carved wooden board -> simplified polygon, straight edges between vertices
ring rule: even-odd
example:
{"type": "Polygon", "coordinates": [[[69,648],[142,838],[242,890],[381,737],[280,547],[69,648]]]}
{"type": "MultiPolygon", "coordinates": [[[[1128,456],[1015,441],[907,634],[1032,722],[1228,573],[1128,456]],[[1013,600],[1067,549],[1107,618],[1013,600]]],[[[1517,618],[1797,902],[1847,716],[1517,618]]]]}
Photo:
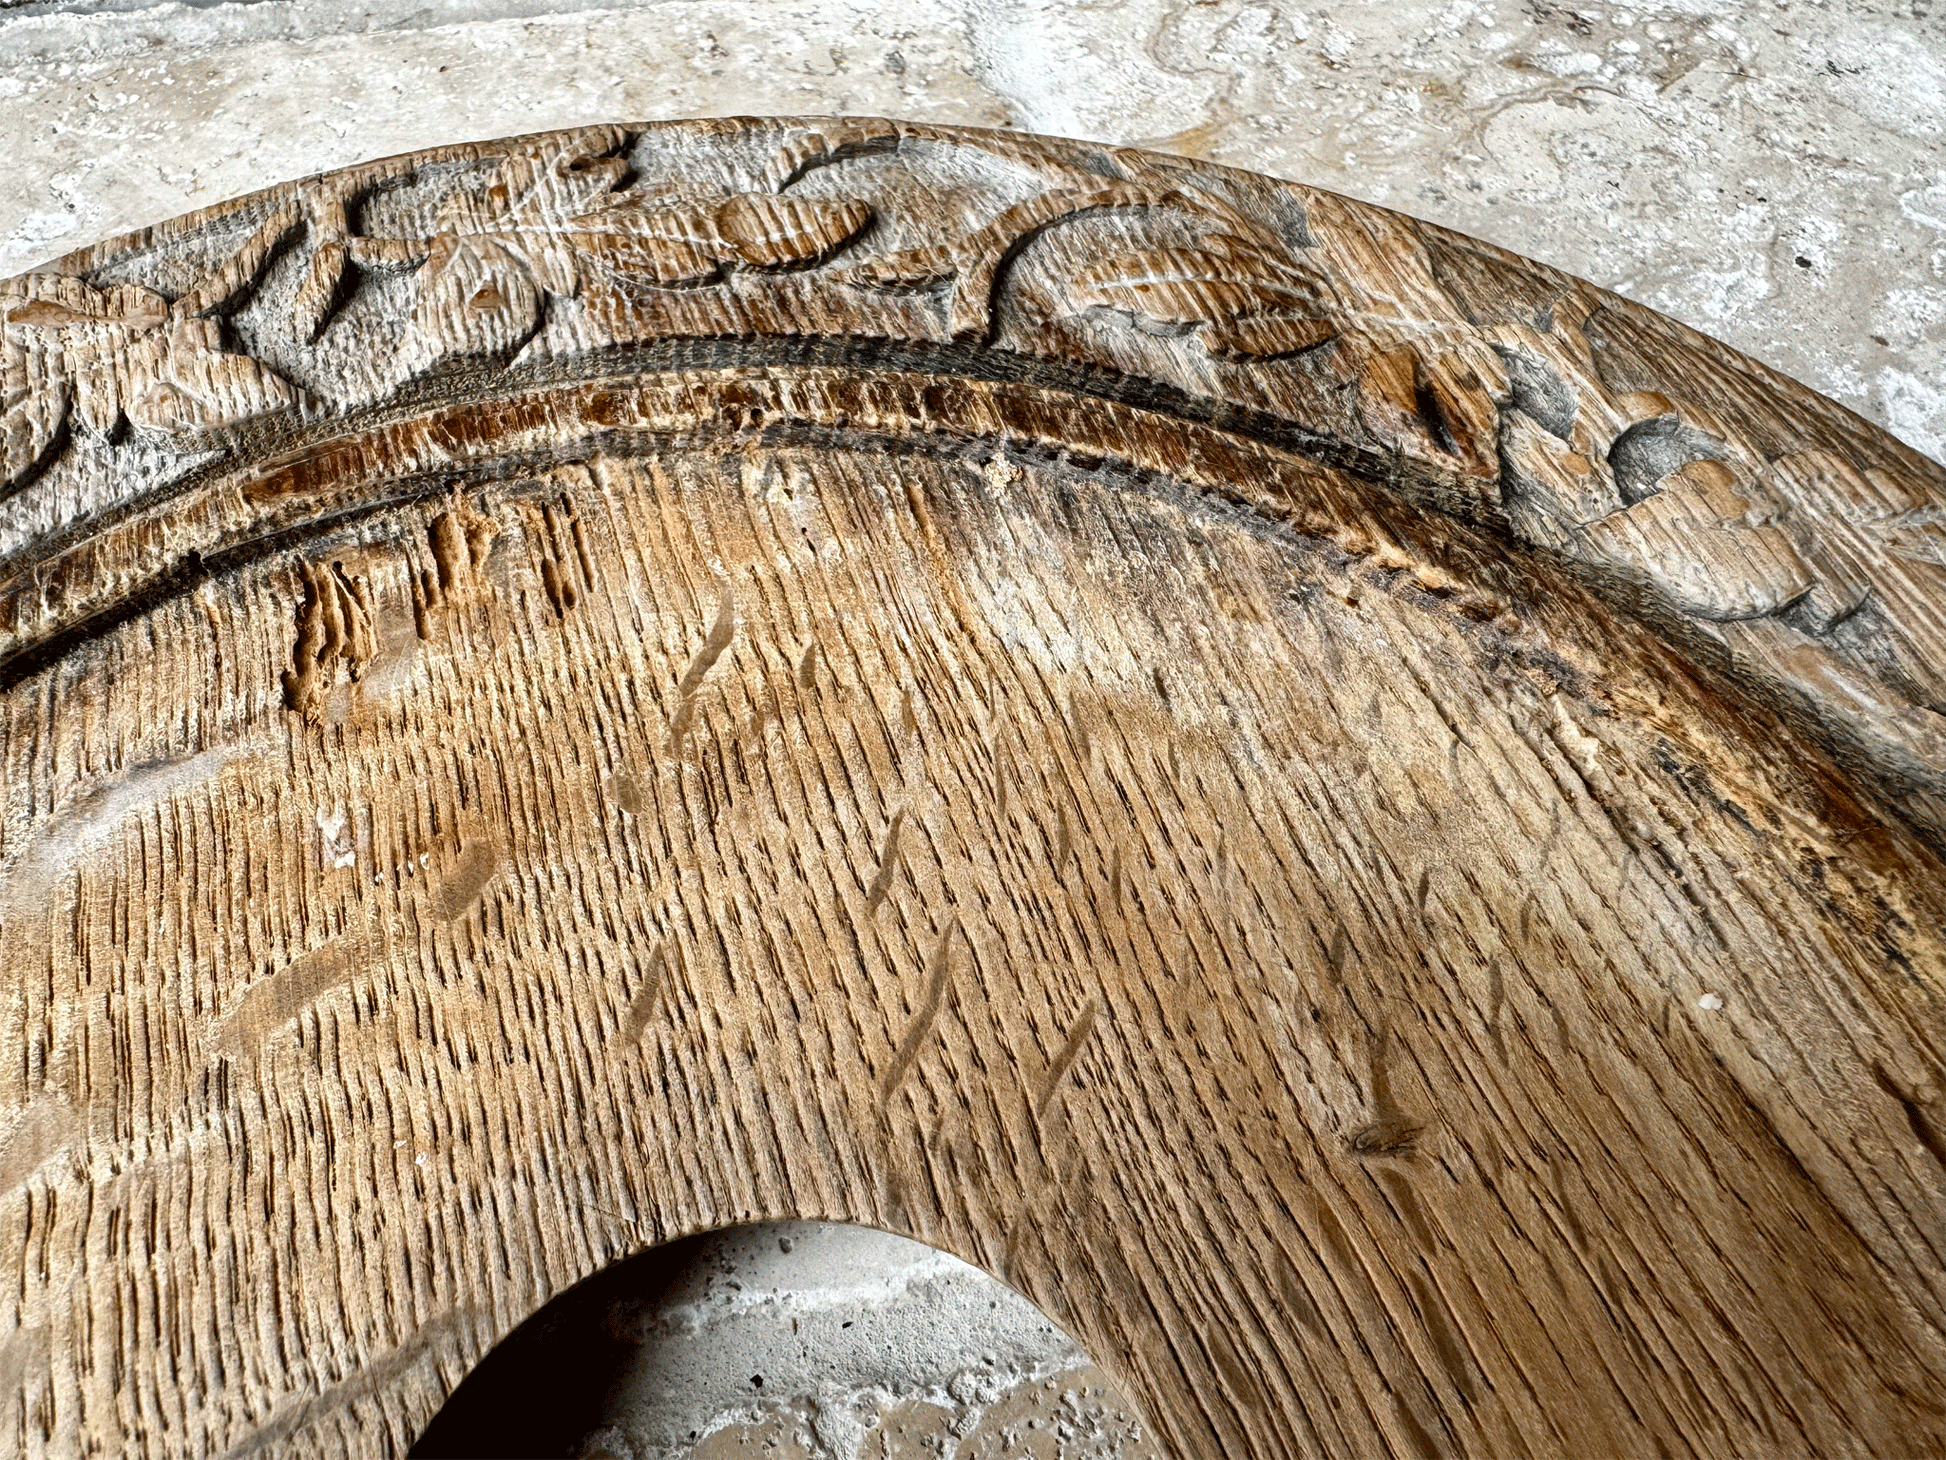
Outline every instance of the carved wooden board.
{"type": "Polygon", "coordinates": [[[1807,390],[1614,296],[1481,244],[1325,193],[1170,158],[1011,135],[846,119],[614,127],[447,149],[301,182],[81,252],[0,288],[0,1272],[0,1446],[25,1455],[401,1452],[479,1355],[552,1294],[644,1245],[725,1223],[793,1215],[868,1222],[950,1249],[1025,1291],[1125,1381],[1175,1456],[1937,1455],[1946,1440],[1946,483],[1939,468],[1807,390]]]}

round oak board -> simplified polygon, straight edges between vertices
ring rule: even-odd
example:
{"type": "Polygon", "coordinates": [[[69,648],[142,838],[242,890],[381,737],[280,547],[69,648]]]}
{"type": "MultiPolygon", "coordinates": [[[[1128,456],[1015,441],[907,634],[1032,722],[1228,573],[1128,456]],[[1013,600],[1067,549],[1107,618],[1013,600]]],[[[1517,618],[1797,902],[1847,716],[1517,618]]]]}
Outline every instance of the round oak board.
{"type": "Polygon", "coordinates": [[[1134,150],[874,120],[735,120],[593,128],[433,151],[297,182],[73,254],[0,290],[0,1448],[25,1456],[398,1454],[482,1354],[555,1293],[646,1246],[726,1224],[795,1216],[872,1224],[959,1254],[1027,1294],[1122,1379],[1176,1457],[1920,1456],[1946,1446],[1946,473],[1827,400],[1621,298],[1471,240],[1324,192],[1134,150]]]}

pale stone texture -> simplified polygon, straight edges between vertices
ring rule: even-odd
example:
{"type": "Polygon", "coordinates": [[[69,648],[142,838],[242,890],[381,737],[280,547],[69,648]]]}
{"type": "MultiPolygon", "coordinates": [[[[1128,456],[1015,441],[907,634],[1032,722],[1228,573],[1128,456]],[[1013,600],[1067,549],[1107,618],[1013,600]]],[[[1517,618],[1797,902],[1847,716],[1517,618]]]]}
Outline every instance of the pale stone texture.
{"type": "Polygon", "coordinates": [[[294,175],[428,144],[603,120],[743,113],[881,113],[1136,142],[1306,180],[1462,229],[1617,288],[1786,370],[1939,458],[1946,455],[1946,10],[1939,0],[1679,0],[1634,6],[1501,0],[1303,6],[1242,0],[909,0],[868,8],[849,0],[666,0],[591,8],[574,0],[280,0],[194,6],[123,0],[0,0],[0,140],[11,168],[0,198],[0,275],[75,245],[294,175]]]}
{"type": "Polygon", "coordinates": [[[981,1460],[1162,1460],[1144,1425],[1107,1377],[1029,1302],[957,1259],[901,1237],[835,1224],[800,1222],[731,1229],[619,1266],[546,1310],[482,1363],[414,1452],[428,1455],[569,1454],[588,1460],[981,1460]]]}

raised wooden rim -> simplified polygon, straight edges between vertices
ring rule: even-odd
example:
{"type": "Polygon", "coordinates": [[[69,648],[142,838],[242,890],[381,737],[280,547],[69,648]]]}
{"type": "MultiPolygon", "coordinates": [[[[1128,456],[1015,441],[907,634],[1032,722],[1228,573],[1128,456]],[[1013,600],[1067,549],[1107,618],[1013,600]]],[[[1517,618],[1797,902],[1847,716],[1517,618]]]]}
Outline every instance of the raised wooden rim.
{"type": "Polygon", "coordinates": [[[1477,240],[1317,189],[1132,149],[869,118],[689,122],[601,127],[429,150],[291,183],[90,246],[0,285],[0,497],[10,529],[0,541],[0,685],[20,678],[248,538],[302,531],[299,510],[209,500],[234,462],[293,455],[438,396],[461,371],[481,390],[678,365],[821,361],[1043,382],[1212,423],[1329,462],[1560,562],[1684,649],[1805,722],[1906,819],[1938,838],[1946,789],[1946,601],[1940,593],[1946,469],[1801,384],[1620,296],[1477,240]],[[1190,261],[1145,294],[1112,274],[1072,281],[1071,318],[1028,318],[1013,306],[1008,284],[1016,255],[1042,232],[1102,211],[1149,216],[1190,261]],[[362,270],[418,270],[441,247],[447,288],[425,287],[395,359],[356,397],[329,398],[291,386],[276,371],[324,333],[362,270]],[[1009,172],[1026,197],[960,235],[886,251],[864,160],[945,148],[1009,172]],[[628,318],[587,306],[590,266],[548,255],[582,225],[685,237],[686,256],[628,318]],[[499,217],[456,212],[445,241],[359,233],[361,203],[442,169],[515,186],[499,217]],[[535,312],[512,339],[486,339],[454,290],[454,241],[552,240],[526,261],[535,312]],[[721,188],[616,207],[632,156],[662,152],[705,161],[721,188]],[[202,247],[210,267],[175,299],[111,283],[152,250],[202,247]],[[269,264],[295,248],[307,266],[282,318],[236,318],[269,264]],[[76,502],[48,469],[73,450],[77,431],[109,445],[110,479],[76,502]],[[135,368],[90,366],[120,352],[135,368]],[[1661,470],[1690,464],[1680,487],[1661,470]]]}

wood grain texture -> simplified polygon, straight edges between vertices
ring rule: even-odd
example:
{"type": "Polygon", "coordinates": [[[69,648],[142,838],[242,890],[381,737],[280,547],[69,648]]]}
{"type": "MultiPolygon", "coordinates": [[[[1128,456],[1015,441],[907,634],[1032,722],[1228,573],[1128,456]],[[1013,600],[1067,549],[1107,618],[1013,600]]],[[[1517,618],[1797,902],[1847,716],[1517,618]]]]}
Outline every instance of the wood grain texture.
{"type": "Polygon", "coordinates": [[[1592,286],[1346,199],[1170,158],[999,134],[846,120],[614,127],[451,149],[298,183],[78,254],[0,289],[0,675],[0,1048],[0,1434],[23,1455],[401,1452],[482,1352],[555,1292],[643,1246],[722,1224],[789,1215],[867,1222],[980,1263],[1038,1302],[1126,1384],[1175,1456],[1931,1455],[1946,1447],[1946,784],[1941,471],[1827,402],[1592,286]]]}

